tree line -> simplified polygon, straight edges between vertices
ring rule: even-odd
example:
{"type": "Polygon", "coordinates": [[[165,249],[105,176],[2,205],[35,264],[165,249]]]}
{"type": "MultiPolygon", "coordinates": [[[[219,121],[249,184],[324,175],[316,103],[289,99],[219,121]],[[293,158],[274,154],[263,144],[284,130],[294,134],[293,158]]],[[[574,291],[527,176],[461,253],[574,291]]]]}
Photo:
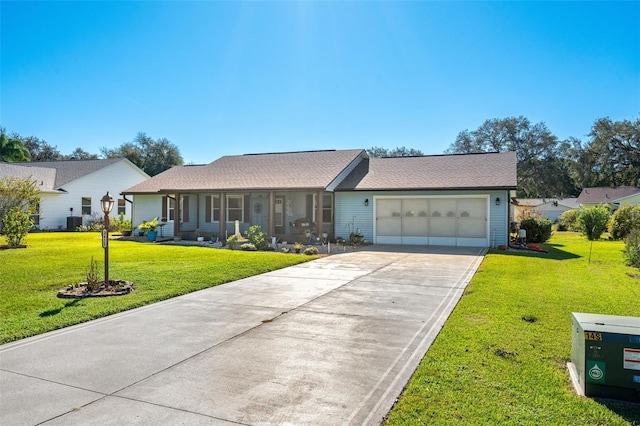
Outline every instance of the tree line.
{"type": "MultiPolygon", "coordinates": [[[[461,154],[515,151],[517,159],[517,197],[529,198],[573,197],[578,195],[584,187],[640,186],[640,116],[634,120],[613,121],[608,118],[596,119],[585,141],[573,137],[560,141],[547,127],[544,122],[532,123],[524,116],[487,120],[475,130],[465,130],[459,133],[454,141],[444,153],[449,154],[461,154]]],[[[378,157],[391,156],[423,155],[420,151],[412,150],[403,147],[390,150],[378,147],[367,150],[370,156],[378,157]]]]}
{"type": "MultiPolygon", "coordinates": [[[[454,154],[515,151],[517,158],[517,197],[533,198],[570,197],[579,195],[582,188],[608,186],[640,186],[640,114],[636,119],[616,121],[606,118],[596,119],[585,141],[574,137],[560,141],[548,128],[544,122],[532,123],[524,116],[488,119],[478,129],[461,131],[445,153],[454,154]]],[[[7,134],[4,128],[0,128],[0,161],[41,161],[74,160],[105,158],[127,158],[149,175],[153,176],[176,165],[183,165],[183,159],[177,146],[165,138],[154,139],[141,132],[133,140],[113,149],[101,148],[101,154],[91,154],[78,147],[69,155],[62,155],[57,148],[34,136],[23,137],[15,133],[7,134]]],[[[413,148],[399,147],[392,149],[374,146],[366,151],[372,157],[423,156],[421,151],[413,148]]]]}
{"type": "Polygon", "coordinates": [[[90,160],[104,158],[126,158],[152,177],[176,165],[182,165],[184,161],[177,146],[165,138],[154,139],[142,132],[138,133],[131,142],[127,142],[113,149],[103,147],[100,154],[92,154],[80,148],[76,148],[71,154],[66,155],[61,153],[58,149],[45,141],[34,136],[23,137],[16,133],[7,134],[4,128],[0,128],[0,161],[9,161],[13,162],[26,161],[37,161],[90,160]]]}

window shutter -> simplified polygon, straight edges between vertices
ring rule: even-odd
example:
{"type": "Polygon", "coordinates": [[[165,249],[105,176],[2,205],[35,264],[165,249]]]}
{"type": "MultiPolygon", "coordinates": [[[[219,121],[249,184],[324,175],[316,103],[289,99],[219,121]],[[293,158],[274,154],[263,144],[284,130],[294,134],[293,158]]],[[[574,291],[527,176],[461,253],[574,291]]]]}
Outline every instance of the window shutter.
{"type": "Polygon", "coordinates": [[[167,198],[168,197],[164,196],[162,198],[162,205],[161,203],[162,209],[162,218],[164,218],[168,219],[167,208],[167,198]]]}
{"type": "Polygon", "coordinates": [[[211,197],[212,196],[209,195],[205,196],[205,222],[209,223],[212,222],[212,202],[211,197]]]}
{"type": "Polygon", "coordinates": [[[183,196],[182,202],[183,212],[183,219],[182,217],[183,222],[189,222],[189,196],[183,196]]]}
{"type": "Polygon", "coordinates": [[[244,212],[244,218],[243,222],[246,223],[250,223],[251,221],[250,217],[251,211],[250,202],[251,204],[250,196],[245,194],[244,199],[244,204],[243,208],[244,212]]]}

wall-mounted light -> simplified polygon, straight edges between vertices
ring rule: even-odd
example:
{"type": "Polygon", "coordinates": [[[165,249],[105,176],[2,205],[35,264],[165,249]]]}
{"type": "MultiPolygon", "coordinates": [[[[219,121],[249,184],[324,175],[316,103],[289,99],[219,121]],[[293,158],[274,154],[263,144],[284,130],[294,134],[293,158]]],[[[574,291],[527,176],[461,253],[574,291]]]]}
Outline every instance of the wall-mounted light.
{"type": "Polygon", "coordinates": [[[369,200],[367,199],[369,198],[365,199],[364,204],[366,206],[370,205],[369,204],[369,200]]]}
{"type": "Polygon", "coordinates": [[[498,206],[500,205],[500,201],[501,202],[499,197],[497,197],[495,201],[495,205],[498,206]]]}

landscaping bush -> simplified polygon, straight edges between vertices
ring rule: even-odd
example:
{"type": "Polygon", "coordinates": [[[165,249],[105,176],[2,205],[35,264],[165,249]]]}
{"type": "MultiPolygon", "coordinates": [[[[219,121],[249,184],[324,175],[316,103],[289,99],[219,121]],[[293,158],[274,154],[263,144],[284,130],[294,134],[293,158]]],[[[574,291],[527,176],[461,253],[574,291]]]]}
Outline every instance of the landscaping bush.
{"type": "Polygon", "coordinates": [[[624,253],[625,263],[629,266],[640,268],[640,229],[637,228],[630,231],[630,233],[626,236],[625,241],[625,248],[624,253]]]}
{"type": "Polygon", "coordinates": [[[310,246],[305,249],[304,252],[305,255],[316,255],[320,252],[319,251],[316,246],[310,246]]]}
{"type": "Polygon", "coordinates": [[[603,205],[593,207],[580,210],[577,222],[581,233],[587,237],[587,239],[591,241],[599,239],[602,234],[606,231],[610,215],[609,208],[603,205]]]}
{"type": "Polygon", "coordinates": [[[640,206],[624,205],[615,211],[609,222],[609,226],[608,230],[614,240],[623,239],[629,235],[633,229],[640,229],[640,206]]]}
{"type": "Polygon", "coordinates": [[[571,209],[562,213],[559,219],[558,226],[558,231],[579,231],[577,223],[577,219],[579,215],[579,209],[571,209]]]}
{"type": "Polygon", "coordinates": [[[254,225],[249,228],[247,233],[247,237],[249,240],[256,248],[258,250],[264,251],[269,247],[266,236],[259,225],[254,225]]]}
{"type": "Polygon", "coordinates": [[[241,250],[246,251],[257,251],[257,249],[255,245],[251,243],[245,243],[240,246],[240,248],[241,250]]]}
{"type": "Polygon", "coordinates": [[[11,207],[3,218],[3,232],[9,246],[16,246],[20,245],[32,227],[34,223],[30,216],[30,214],[26,212],[20,207],[11,207]]]}
{"type": "Polygon", "coordinates": [[[540,243],[544,243],[551,237],[552,231],[552,221],[546,218],[539,218],[529,217],[531,218],[523,219],[520,223],[520,229],[526,230],[527,234],[526,238],[527,242],[540,243]]]}

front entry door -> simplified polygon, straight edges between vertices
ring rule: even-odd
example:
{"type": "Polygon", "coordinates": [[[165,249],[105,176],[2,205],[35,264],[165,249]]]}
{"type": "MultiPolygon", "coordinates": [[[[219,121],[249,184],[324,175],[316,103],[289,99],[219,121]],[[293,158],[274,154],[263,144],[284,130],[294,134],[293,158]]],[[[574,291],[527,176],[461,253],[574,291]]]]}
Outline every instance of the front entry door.
{"type": "Polygon", "coordinates": [[[284,219],[284,197],[276,197],[274,201],[275,205],[274,206],[274,225],[276,234],[285,234],[284,219]]]}

